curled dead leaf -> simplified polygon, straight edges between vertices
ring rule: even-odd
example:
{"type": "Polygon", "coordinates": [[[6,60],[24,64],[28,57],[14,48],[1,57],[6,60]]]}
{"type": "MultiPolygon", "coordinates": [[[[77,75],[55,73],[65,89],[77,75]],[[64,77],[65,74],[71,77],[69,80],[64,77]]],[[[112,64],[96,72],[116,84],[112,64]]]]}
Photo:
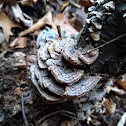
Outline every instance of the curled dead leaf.
{"type": "Polygon", "coordinates": [[[27,67],[26,66],[25,57],[27,55],[21,52],[14,52],[13,55],[15,62],[13,64],[14,67],[23,68],[27,67]]]}
{"type": "Polygon", "coordinates": [[[26,62],[29,64],[27,65],[31,65],[35,63],[36,59],[36,55],[27,55],[26,58],[26,62]]]}
{"type": "Polygon", "coordinates": [[[116,87],[109,86],[107,90],[108,90],[108,92],[112,91],[119,95],[125,95],[126,93],[126,91],[122,89],[120,89],[116,87]]]}
{"type": "Polygon", "coordinates": [[[108,113],[113,114],[115,113],[116,107],[116,103],[114,103],[106,99],[104,103],[105,106],[108,113]]]}
{"type": "Polygon", "coordinates": [[[30,27],[24,31],[22,31],[19,35],[19,36],[23,36],[36,31],[40,29],[42,27],[48,23],[52,21],[52,14],[50,10],[48,13],[47,11],[47,14],[45,16],[38,20],[38,22],[34,24],[30,27]]]}
{"type": "Polygon", "coordinates": [[[33,24],[33,20],[30,16],[23,12],[18,4],[14,5],[16,6],[11,6],[11,7],[13,14],[14,17],[17,22],[18,22],[22,21],[25,26],[29,27],[33,24]]]}
{"type": "Polygon", "coordinates": [[[122,79],[121,80],[117,80],[117,82],[126,92],[126,74],[124,74],[123,76],[122,74],[122,79]]]}
{"type": "Polygon", "coordinates": [[[75,30],[77,29],[74,29],[72,25],[70,23],[68,17],[69,16],[68,12],[64,12],[66,13],[60,13],[56,15],[57,16],[53,18],[54,23],[53,25],[52,23],[52,28],[55,29],[57,29],[55,25],[54,24],[59,25],[62,31],[64,28],[67,32],[67,33],[71,35],[74,34],[79,33],[75,30]]]}
{"type": "Polygon", "coordinates": [[[81,0],[80,3],[82,5],[86,7],[90,7],[94,5],[95,1],[94,3],[94,0],[81,0]]]}
{"type": "Polygon", "coordinates": [[[6,40],[8,41],[9,40],[9,36],[14,34],[12,32],[11,30],[12,28],[17,27],[21,29],[22,29],[21,25],[20,25],[16,22],[12,21],[6,14],[1,11],[0,12],[0,28],[1,26],[5,35],[6,33],[6,40]]]}
{"type": "Polygon", "coordinates": [[[10,45],[11,50],[12,49],[19,48],[23,48],[27,46],[27,44],[28,38],[26,37],[17,37],[10,45]]]}

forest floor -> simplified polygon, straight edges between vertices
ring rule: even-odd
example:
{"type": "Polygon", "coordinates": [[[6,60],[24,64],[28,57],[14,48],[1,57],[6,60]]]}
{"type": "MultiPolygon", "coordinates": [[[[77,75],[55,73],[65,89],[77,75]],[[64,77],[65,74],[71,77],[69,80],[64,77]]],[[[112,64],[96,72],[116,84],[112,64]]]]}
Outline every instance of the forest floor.
{"type": "MultiPolygon", "coordinates": [[[[27,0],[27,3],[22,1],[18,3],[22,9],[22,13],[25,13],[30,16],[30,24],[33,20],[34,23],[38,22],[38,20],[43,19],[43,16],[47,14],[48,10],[52,12],[52,17],[47,17],[47,20],[51,19],[51,23],[45,20],[41,20],[41,25],[38,25],[30,31],[25,30],[28,28],[26,21],[26,18],[20,18],[20,20],[16,25],[15,21],[14,23],[16,15],[12,12],[12,7],[14,3],[9,2],[4,2],[0,4],[1,9],[0,16],[0,78],[0,126],[75,126],[73,125],[82,126],[116,126],[124,113],[126,112],[126,94],[125,87],[122,87],[117,83],[113,86],[109,88],[107,93],[97,104],[93,112],[85,121],[72,118],[68,113],[69,112],[76,113],[75,109],[72,102],[71,101],[62,103],[52,104],[48,104],[44,103],[35,87],[32,83],[30,76],[29,68],[36,60],[36,51],[37,53],[36,45],[36,41],[37,37],[41,31],[43,29],[47,26],[52,27],[55,29],[54,25],[60,25],[62,30],[65,27],[69,34],[73,34],[78,33],[85,24],[87,16],[87,11],[88,7],[93,5],[93,3],[87,2],[86,5],[83,1],[76,0],[76,3],[72,1],[71,2],[59,0],[54,1],[38,0],[27,0]],[[106,104],[101,104],[103,100],[106,100],[106,104]],[[61,112],[65,110],[67,112],[64,114],[61,112]]],[[[21,13],[19,13],[19,17],[23,17],[21,13]]],[[[20,12],[19,8],[17,12],[20,12]]]]}

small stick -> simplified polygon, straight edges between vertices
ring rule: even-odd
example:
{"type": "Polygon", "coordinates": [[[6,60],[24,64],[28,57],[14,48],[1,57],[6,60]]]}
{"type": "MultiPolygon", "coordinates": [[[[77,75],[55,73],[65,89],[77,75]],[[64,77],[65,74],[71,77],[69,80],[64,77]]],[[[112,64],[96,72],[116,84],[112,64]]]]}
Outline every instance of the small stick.
{"type": "Polygon", "coordinates": [[[22,110],[22,114],[25,126],[28,126],[28,123],[27,118],[25,114],[24,107],[24,100],[23,93],[21,93],[21,102],[22,110]]]}
{"type": "Polygon", "coordinates": [[[59,25],[57,25],[58,35],[59,33],[59,38],[61,38],[62,40],[61,29],[59,25]]]}
{"type": "MultiPolygon", "coordinates": [[[[39,126],[40,123],[47,118],[53,115],[60,113],[72,118],[74,117],[71,117],[76,115],[75,114],[71,112],[63,110],[57,110],[57,111],[50,113],[46,115],[42,118],[36,122],[35,126],[39,126]],[[65,115],[68,114],[67,113],[72,115],[72,116],[65,115]],[[65,114],[65,113],[66,113],[67,114],[65,114]]],[[[75,119],[77,119],[77,118],[73,118],[75,119]]]]}
{"type": "Polygon", "coordinates": [[[126,36],[126,32],[124,35],[123,33],[120,37],[119,35],[118,37],[107,42],[106,43],[99,46],[93,49],[89,50],[85,53],[83,55],[91,52],[96,50],[97,49],[101,48],[107,45],[120,39],[126,36]]]}
{"type": "Polygon", "coordinates": [[[77,3],[73,1],[70,1],[70,4],[73,6],[77,8],[82,8],[80,7],[82,6],[77,3]]]}
{"type": "Polygon", "coordinates": [[[77,115],[69,111],[65,111],[65,110],[60,114],[62,114],[73,119],[77,119],[75,120],[79,119],[75,116],[77,115]]]}
{"type": "Polygon", "coordinates": [[[57,111],[50,113],[46,115],[35,123],[35,126],[39,126],[40,123],[47,118],[51,116],[59,113],[63,111],[61,110],[57,110],[57,111]]]}

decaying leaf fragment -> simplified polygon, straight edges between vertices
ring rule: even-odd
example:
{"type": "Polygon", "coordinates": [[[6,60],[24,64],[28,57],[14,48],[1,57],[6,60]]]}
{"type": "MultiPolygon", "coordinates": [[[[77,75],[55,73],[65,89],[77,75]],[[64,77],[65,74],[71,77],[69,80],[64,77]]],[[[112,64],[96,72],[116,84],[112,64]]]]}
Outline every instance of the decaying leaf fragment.
{"type": "Polygon", "coordinates": [[[22,31],[19,35],[19,36],[23,36],[38,30],[45,25],[52,21],[52,13],[50,11],[48,12],[47,13],[45,16],[38,20],[38,22],[37,22],[30,27],[24,31],[22,31]]]}
{"type": "Polygon", "coordinates": [[[6,40],[8,41],[9,40],[9,36],[14,34],[12,32],[11,30],[12,28],[17,27],[21,29],[23,28],[17,23],[11,20],[6,14],[1,11],[0,12],[0,27],[2,27],[3,31],[6,35],[6,40]]]}
{"type": "Polygon", "coordinates": [[[25,68],[26,67],[25,56],[27,55],[21,52],[14,52],[13,55],[15,62],[14,60],[13,66],[19,68],[25,68]]]}
{"type": "Polygon", "coordinates": [[[117,80],[117,82],[126,92],[126,74],[125,74],[121,76],[123,78],[121,80],[117,80]]]}
{"type": "MultiPolygon", "coordinates": [[[[66,30],[68,34],[73,35],[71,34],[75,34],[79,33],[75,30],[77,29],[72,28],[74,27],[70,24],[68,17],[68,12],[63,12],[65,13],[60,13],[56,15],[57,16],[53,18],[54,24],[59,25],[61,28],[61,30],[65,29],[66,30]]],[[[52,28],[55,29],[56,29],[56,26],[52,24],[52,28]]]]}
{"type": "Polygon", "coordinates": [[[26,6],[33,7],[33,4],[34,0],[22,0],[21,3],[21,4],[26,6]]]}
{"type": "Polygon", "coordinates": [[[23,22],[25,26],[30,27],[33,23],[33,22],[32,18],[22,11],[19,5],[17,3],[15,6],[11,6],[12,10],[14,16],[16,21],[18,22],[22,21],[23,22]]]}
{"type": "Polygon", "coordinates": [[[0,44],[3,43],[6,37],[6,36],[1,30],[0,32],[0,44]]]}
{"type": "Polygon", "coordinates": [[[116,109],[116,104],[106,99],[104,104],[107,110],[110,114],[114,114],[116,109]]]}
{"type": "Polygon", "coordinates": [[[28,38],[26,37],[17,37],[10,45],[11,50],[12,49],[19,48],[23,48],[27,46],[27,44],[28,38]]]}

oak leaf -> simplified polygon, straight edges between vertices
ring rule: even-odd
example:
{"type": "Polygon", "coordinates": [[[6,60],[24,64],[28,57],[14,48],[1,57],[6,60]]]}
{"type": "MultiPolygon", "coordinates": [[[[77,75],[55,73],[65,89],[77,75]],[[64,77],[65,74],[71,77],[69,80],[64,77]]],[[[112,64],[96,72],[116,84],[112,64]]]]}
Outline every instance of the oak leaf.
{"type": "MultiPolygon", "coordinates": [[[[78,33],[76,29],[74,29],[74,27],[70,24],[70,20],[68,18],[69,15],[68,12],[64,12],[66,13],[60,13],[56,15],[57,16],[53,18],[54,24],[58,25],[60,26],[61,30],[65,29],[67,32],[67,33],[71,34],[78,33]]],[[[52,27],[54,30],[55,28],[56,30],[55,25],[53,25],[52,27]]]]}
{"type": "Polygon", "coordinates": [[[1,11],[0,12],[0,26],[3,30],[4,34],[6,34],[6,40],[8,41],[9,40],[9,36],[14,34],[12,32],[11,30],[12,28],[17,27],[21,29],[23,28],[18,24],[18,23],[11,20],[6,14],[1,11]]]}
{"type": "Polygon", "coordinates": [[[126,77],[125,79],[118,81],[117,82],[126,92],[126,77]]]}

